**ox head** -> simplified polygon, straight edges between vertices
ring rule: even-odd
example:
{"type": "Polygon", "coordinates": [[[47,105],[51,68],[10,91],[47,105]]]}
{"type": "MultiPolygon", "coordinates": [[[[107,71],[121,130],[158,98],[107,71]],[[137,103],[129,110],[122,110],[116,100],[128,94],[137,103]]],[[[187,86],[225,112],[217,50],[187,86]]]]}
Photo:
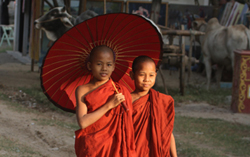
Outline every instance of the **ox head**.
{"type": "Polygon", "coordinates": [[[204,18],[195,18],[192,23],[192,29],[199,31],[205,32],[205,30],[206,29],[202,28],[202,26],[206,26],[207,24],[204,18]]]}
{"type": "MultiPolygon", "coordinates": [[[[206,30],[207,24],[204,18],[195,18],[193,22],[192,23],[192,29],[195,30],[203,32],[207,31],[206,30]]],[[[202,43],[204,37],[203,35],[201,36],[195,36],[195,40],[200,44],[202,43]]]]}
{"type": "Polygon", "coordinates": [[[34,23],[36,28],[44,30],[47,36],[50,40],[54,41],[59,38],[62,34],[72,27],[73,27],[73,17],[69,14],[67,12],[65,8],[66,7],[56,7],[52,9],[44,15],[37,19],[36,19],[34,23]]]}

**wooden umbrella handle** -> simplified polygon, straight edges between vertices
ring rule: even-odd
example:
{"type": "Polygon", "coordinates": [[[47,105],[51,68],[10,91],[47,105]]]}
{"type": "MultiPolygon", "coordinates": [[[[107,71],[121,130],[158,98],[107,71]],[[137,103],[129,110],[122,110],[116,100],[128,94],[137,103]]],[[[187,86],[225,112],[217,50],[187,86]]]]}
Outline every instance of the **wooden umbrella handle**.
{"type": "MultiPolygon", "coordinates": [[[[125,111],[129,111],[129,109],[126,103],[125,102],[121,102],[122,105],[125,111]]],[[[112,84],[115,89],[117,94],[119,94],[119,92],[116,87],[112,80],[111,79],[112,84]]]]}

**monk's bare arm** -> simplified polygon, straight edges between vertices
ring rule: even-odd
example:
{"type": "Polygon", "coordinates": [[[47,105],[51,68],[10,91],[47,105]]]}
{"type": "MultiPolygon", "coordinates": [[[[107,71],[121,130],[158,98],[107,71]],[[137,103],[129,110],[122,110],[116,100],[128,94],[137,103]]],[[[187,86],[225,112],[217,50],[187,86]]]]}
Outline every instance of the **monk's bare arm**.
{"type": "Polygon", "coordinates": [[[91,113],[86,113],[88,112],[87,107],[84,101],[83,100],[84,97],[88,91],[87,89],[81,86],[76,89],[76,114],[78,123],[81,129],[83,129],[94,123],[102,117],[106,112],[120,104],[121,102],[125,100],[124,96],[120,93],[121,94],[116,94],[113,98],[104,105],[95,111],[91,113]]]}
{"type": "Polygon", "coordinates": [[[171,134],[170,145],[170,151],[171,157],[177,157],[177,153],[175,139],[173,133],[171,134]]]}

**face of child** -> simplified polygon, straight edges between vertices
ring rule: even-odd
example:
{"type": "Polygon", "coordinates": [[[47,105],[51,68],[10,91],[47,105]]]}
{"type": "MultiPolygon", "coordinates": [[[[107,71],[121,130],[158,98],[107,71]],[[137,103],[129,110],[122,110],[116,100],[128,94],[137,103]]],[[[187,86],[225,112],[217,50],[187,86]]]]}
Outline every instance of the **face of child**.
{"type": "Polygon", "coordinates": [[[139,64],[138,63],[138,67],[132,77],[132,79],[134,79],[136,90],[141,91],[149,91],[149,89],[153,87],[155,83],[156,75],[156,71],[155,64],[153,62],[149,61],[146,61],[139,64]]]}
{"type": "Polygon", "coordinates": [[[95,55],[94,55],[92,60],[88,64],[89,71],[90,69],[92,73],[94,78],[95,79],[99,81],[104,81],[109,79],[111,75],[114,70],[115,67],[114,62],[113,52],[109,49],[98,49],[97,51],[96,49],[95,55]]]}

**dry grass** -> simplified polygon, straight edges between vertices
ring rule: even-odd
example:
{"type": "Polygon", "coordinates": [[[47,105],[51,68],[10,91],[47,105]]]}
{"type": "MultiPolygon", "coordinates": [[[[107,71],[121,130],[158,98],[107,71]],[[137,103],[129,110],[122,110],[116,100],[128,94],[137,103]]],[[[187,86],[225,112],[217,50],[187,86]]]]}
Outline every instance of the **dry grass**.
{"type": "Polygon", "coordinates": [[[217,157],[230,156],[245,157],[250,156],[250,148],[249,150],[250,142],[250,126],[241,125],[236,123],[232,123],[221,120],[216,119],[212,119],[192,118],[188,117],[176,116],[175,119],[175,124],[174,133],[176,138],[177,148],[179,156],[192,157],[217,157]]]}

